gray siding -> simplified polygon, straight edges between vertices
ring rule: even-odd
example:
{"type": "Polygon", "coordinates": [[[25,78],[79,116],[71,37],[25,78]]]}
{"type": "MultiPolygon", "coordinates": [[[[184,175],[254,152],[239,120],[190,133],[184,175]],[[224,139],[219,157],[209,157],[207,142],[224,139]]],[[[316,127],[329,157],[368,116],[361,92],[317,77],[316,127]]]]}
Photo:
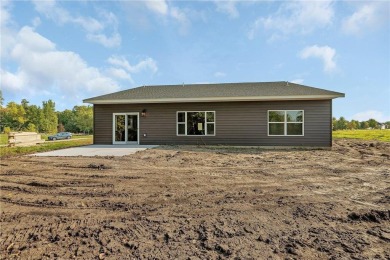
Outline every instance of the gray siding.
{"type": "Polygon", "coordinates": [[[94,144],[112,144],[113,113],[136,112],[141,113],[142,109],[147,109],[147,117],[140,117],[140,144],[218,144],[241,145],[272,146],[331,146],[331,125],[332,121],[331,100],[319,100],[315,101],[243,102],[190,103],[142,104],[100,105],[94,105],[94,144]],[[216,136],[176,136],[176,111],[216,111],[215,117],[216,136]],[[268,136],[267,110],[304,110],[304,136],[295,137],[291,136],[268,136]],[[148,137],[142,137],[145,132],[148,137]]]}

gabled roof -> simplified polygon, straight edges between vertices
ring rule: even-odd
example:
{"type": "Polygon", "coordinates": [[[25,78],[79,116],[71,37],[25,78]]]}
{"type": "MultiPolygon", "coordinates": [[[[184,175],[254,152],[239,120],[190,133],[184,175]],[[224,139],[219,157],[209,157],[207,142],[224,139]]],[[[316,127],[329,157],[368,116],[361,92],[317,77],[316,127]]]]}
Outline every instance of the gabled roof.
{"type": "Polygon", "coordinates": [[[197,84],[143,86],[109,94],[95,97],[83,100],[85,103],[98,104],[112,104],[135,103],[171,103],[194,102],[215,102],[238,101],[297,100],[318,100],[331,99],[345,96],[345,94],[288,82],[283,81],[279,82],[264,82],[242,83],[197,84]]]}

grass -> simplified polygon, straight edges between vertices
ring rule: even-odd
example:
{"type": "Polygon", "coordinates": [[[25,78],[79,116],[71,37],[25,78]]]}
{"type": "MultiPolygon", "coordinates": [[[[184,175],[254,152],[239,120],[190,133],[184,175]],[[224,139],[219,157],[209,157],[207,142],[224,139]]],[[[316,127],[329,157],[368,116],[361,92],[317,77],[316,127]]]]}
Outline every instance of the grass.
{"type": "MultiPolygon", "coordinates": [[[[0,134],[0,145],[4,145],[8,144],[8,135],[6,134],[0,134]]],[[[74,135],[73,134],[72,139],[79,139],[83,138],[83,139],[87,138],[90,139],[94,136],[92,135],[74,135]]],[[[48,136],[51,134],[41,134],[41,138],[47,141],[48,141],[48,136]]]]}
{"type": "MultiPolygon", "coordinates": [[[[74,135],[73,133],[72,138],[73,139],[88,138],[92,138],[92,135],[74,135]]],[[[48,141],[48,136],[52,135],[54,134],[41,134],[41,138],[47,141],[48,141]]]]}
{"type": "Polygon", "coordinates": [[[0,134],[0,145],[3,145],[8,144],[8,135],[6,134],[0,134]]]}
{"type": "Polygon", "coordinates": [[[366,140],[375,140],[379,141],[390,142],[390,130],[337,130],[332,133],[333,138],[348,138],[366,140]]]}
{"type": "Polygon", "coordinates": [[[86,139],[77,139],[68,141],[60,142],[45,142],[45,143],[32,146],[22,147],[0,147],[0,158],[4,158],[12,156],[22,155],[40,152],[44,152],[49,151],[61,149],[72,147],[82,146],[92,144],[92,139],[90,135],[90,138],[86,139]]]}

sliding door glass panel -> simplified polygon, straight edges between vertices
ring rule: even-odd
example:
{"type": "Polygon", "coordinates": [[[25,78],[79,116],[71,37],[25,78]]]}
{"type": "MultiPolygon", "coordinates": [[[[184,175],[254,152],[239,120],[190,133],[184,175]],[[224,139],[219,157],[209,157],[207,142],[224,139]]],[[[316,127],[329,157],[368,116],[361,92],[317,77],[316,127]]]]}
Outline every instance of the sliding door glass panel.
{"type": "Polygon", "coordinates": [[[115,115],[115,141],[118,142],[124,142],[125,140],[125,122],[126,116],[124,115],[115,115]]]}
{"type": "Polygon", "coordinates": [[[137,115],[128,115],[127,117],[127,121],[128,137],[127,141],[132,142],[137,141],[138,137],[138,130],[137,128],[138,124],[137,119],[137,115]]]}

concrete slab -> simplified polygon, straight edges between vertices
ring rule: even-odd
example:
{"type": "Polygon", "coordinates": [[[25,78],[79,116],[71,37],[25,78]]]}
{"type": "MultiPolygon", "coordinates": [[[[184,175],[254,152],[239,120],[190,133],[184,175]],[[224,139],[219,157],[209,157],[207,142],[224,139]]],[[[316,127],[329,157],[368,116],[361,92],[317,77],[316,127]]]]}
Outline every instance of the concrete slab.
{"type": "Polygon", "coordinates": [[[69,156],[83,156],[87,157],[100,156],[123,156],[136,153],[138,151],[146,150],[147,149],[157,147],[156,145],[90,145],[86,146],[76,147],[58,150],[33,154],[29,156],[58,157],[69,156]]]}

